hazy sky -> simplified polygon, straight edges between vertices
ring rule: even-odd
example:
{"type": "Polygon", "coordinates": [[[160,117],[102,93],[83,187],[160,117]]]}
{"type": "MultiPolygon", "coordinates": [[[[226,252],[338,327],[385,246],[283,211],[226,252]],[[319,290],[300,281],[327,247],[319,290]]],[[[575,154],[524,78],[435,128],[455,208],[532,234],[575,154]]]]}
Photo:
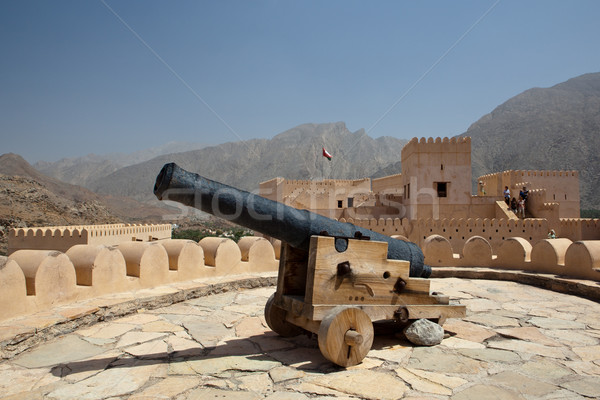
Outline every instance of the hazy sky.
{"type": "Polygon", "coordinates": [[[300,124],[344,121],[352,132],[364,127],[371,137],[394,136],[398,138],[452,136],[465,132],[469,125],[514,95],[532,87],[548,87],[585,73],[600,71],[600,1],[525,1],[521,0],[433,1],[265,1],[39,0],[0,0],[0,153],[16,152],[31,162],[96,153],[130,152],[174,141],[198,142],[212,144],[255,138],[268,138],[300,124]]]}

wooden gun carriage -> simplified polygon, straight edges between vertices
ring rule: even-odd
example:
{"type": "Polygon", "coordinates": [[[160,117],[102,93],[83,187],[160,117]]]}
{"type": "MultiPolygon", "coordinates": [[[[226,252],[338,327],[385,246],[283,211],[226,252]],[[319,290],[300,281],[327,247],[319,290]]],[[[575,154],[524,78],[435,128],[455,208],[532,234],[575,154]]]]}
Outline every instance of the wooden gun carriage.
{"type": "Polygon", "coordinates": [[[306,330],[317,334],[319,348],[324,357],[336,364],[346,367],[360,363],[370,349],[374,338],[373,321],[393,320],[404,326],[410,321],[423,318],[433,320],[442,325],[447,318],[465,317],[465,306],[449,304],[449,297],[439,294],[430,294],[430,279],[409,277],[409,261],[387,259],[387,243],[374,241],[317,236],[312,236],[308,253],[286,245],[282,248],[276,292],[269,299],[265,308],[265,316],[267,323],[272,330],[284,337],[294,336],[306,330]],[[336,249],[336,241],[346,241],[347,247],[342,253],[336,249]]]}

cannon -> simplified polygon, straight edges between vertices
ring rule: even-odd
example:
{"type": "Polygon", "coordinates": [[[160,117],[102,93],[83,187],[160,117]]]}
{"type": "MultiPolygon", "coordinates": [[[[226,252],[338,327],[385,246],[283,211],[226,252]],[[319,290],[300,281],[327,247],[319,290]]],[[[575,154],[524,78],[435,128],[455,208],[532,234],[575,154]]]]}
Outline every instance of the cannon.
{"type": "MultiPolygon", "coordinates": [[[[387,236],[352,224],[337,221],[306,210],[300,210],[286,205],[203,177],[197,174],[186,171],[174,163],[165,164],[157,177],[153,192],[159,200],[172,200],[190,206],[284,242],[295,248],[308,251],[311,236],[322,234],[340,238],[367,238],[373,241],[382,241],[388,243],[387,259],[405,260],[410,262],[410,276],[428,278],[431,273],[431,268],[424,264],[424,256],[421,250],[416,244],[387,236]]],[[[336,245],[339,251],[345,246],[345,241],[337,240],[336,245]]]]}
{"type": "Polygon", "coordinates": [[[447,318],[457,318],[466,316],[465,306],[450,304],[449,297],[439,293],[430,293],[430,267],[425,265],[422,250],[413,243],[392,238],[348,223],[342,223],[305,210],[300,210],[205,178],[182,169],[173,163],[164,166],[157,177],[153,191],[159,200],[171,200],[193,207],[280,240],[282,244],[276,291],[265,304],[265,319],[269,327],[280,336],[291,337],[306,331],[317,334],[319,348],[324,357],[337,365],[348,367],[360,363],[371,348],[374,337],[373,321],[393,321],[395,326],[404,327],[417,319],[430,319],[442,325],[447,318]]]}

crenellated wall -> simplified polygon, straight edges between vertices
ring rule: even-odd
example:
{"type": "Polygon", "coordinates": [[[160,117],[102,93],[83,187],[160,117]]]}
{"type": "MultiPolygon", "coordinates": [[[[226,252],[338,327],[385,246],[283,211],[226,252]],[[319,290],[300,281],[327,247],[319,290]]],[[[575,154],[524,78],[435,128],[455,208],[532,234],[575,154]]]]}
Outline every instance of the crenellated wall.
{"type": "MultiPolygon", "coordinates": [[[[423,219],[415,221],[410,221],[406,218],[386,219],[354,219],[339,219],[343,222],[348,222],[387,235],[401,234],[406,236],[412,241],[422,246],[427,237],[435,234],[440,235],[447,239],[455,249],[462,249],[467,240],[474,236],[483,236],[491,245],[496,250],[506,238],[516,236],[522,237],[530,243],[534,244],[548,236],[548,224],[546,220],[540,219],[532,219],[520,220],[467,218],[449,219],[423,219]]],[[[596,229],[596,234],[600,233],[600,225],[596,229]]]]}
{"type": "Polygon", "coordinates": [[[90,244],[115,245],[128,241],[151,241],[171,238],[172,228],[171,224],[146,224],[142,225],[130,224],[108,224],[102,225],[60,226],[46,227],[14,228],[9,231],[8,240],[8,255],[18,250],[29,249],[66,251],[73,246],[80,244],[90,244]]]}
{"type": "Polygon", "coordinates": [[[542,218],[546,216],[537,214],[539,212],[549,214],[558,213],[560,218],[579,218],[580,212],[579,173],[576,171],[543,170],[510,170],[481,176],[477,179],[484,185],[478,184],[479,195],[483,186],[486,191],[486,196],[493,196],[502,197],[504,188],[508,186],[512,197],[518,198],[520,190],[524,187],[530,190],[528,201],[531,204],[531,196],[535,196],[536,207],[530,211],[535,217],[542,218]],[[549,211],[550,207],[543,207],[544,203],[560,203],[560,211],[549,211]]]}
{"type": "Polygon", "coordinates": [[[573,241],[586,240],[600,240],[600,219],[582,219],[578,218],[572,219],[566,218],[559,220],[558,230],[556,230],[559,237],[565,237],[569,238],[573,241]]]}
{"type": "Polygon", "coordinates": [[[438,137],[434,138],[430,137],[428,138],[422,137],[421,139],[414,137],[404,146],[401,152],[402,161],[414,153],[421,152],[433,152],[437,153],[446,152],[451,152],[471,153],[471,137],[454,137],[450,138],[446,137],[442,138],[438,137]]]}
{"type": "MultiPolygon", "coordinates": [[[[274,272],[278,270],[279,241],[274,244],[261,237],[243,237],[238,244],[227,238],[204,238],[198,243],[190,240],[170,239],[147,242],[126,241],[116,246],[78,244],[63,252],[48,250],[18,250],[9,256],[0,258],[0,320],[42,311],[57,306],[113,293],[132,292],[169,283],[215,277],[241,275],[252,272],[274,272]]],[[[542,232],[546,229],[540,220],[525,221],[485,220],[456,220],[426,221],[416,224],[406,219],[370,219],[348,221],[391,235],[410,239],[419,234],[426,263],[435,267],[486,267],[500,269],[517,269],[536,273],[551,274],[580,279],[600,281],[600,240],[572,241],[568,238],[552,239],[540,238],[532,244],[532,239],[520,237],[523,232],[542,232]],[[453,241],[443,236],[455,233],[457,228],[459,233],[469,231],[470,236],[463,241],[453,241]],[[510,233],[500,240],[489,239],[501,234],[510,233]],[[435,229],[441,230],[441,234],[436,234],[435,229]]],[[[564,229],[582,229],[575,221],[563,220],[564,229]]],[[[599,219],[580,222],[592,229],[600,225],[599,219]]]]}
{"type": "Polygon", "coordinates": [[[278,270],[277,253],[269,241],[258,237],[242,238],[239,245],[228,238],[205,238],[199,243],[189,240],[166,239],[149,242],[125,241],[116,246],[108,246],[100,244],[76,244],[64,252],[52,250],[16,250],[8,257],[0,257],[0,320],[42,311],[56,306],[112,293],[132,292],[169,283],[214,277],[220,277],[258,272],[273,272],[278,270]]]}
{"type": "Polygon", "coordinates": [[[52,226],[48,227],[16,228],[11,229],[8,234],[8,255],[18,250],[34,249],[39,250],[56,250],[64,252],[78,244],[101,244],[110,246],[129,241],[137,241],[146,242],[171,238],[171,224],[152,224],[148,225],[124,224],[109,224],[105,225],[52,226]]]}

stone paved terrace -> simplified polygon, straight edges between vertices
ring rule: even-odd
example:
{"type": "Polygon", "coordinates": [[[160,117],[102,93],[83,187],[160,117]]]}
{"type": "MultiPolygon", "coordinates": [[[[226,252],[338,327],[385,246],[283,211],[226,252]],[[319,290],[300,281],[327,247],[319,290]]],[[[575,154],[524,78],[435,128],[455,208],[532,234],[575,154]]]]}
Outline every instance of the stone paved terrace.
{"type": "Polygon", "coordinates": [[[371,351],[360,365],[344,370],[323,359],[314,337],[281,338],[267,328],[263,316],[265,301],[275,289],[273,275],[214,283],[191,282],[126,295],[108,297],[5,323],[0,326],[4,359],[0,364],[0,397],[8,399],[244,399],[294,400],[311,399],[453,399],[600,399],[600,304],[583,298],[512,282],[450,278],[432,279],[432,289],[449,295],[467,306],[467,316],[464,320],[449,319],[444,326],[447,336],[439,346],[418,348],[390,332],[388,324],[380,327],[371,351]],[[173,304],[182,295],[189,299],[173,304]]]}

